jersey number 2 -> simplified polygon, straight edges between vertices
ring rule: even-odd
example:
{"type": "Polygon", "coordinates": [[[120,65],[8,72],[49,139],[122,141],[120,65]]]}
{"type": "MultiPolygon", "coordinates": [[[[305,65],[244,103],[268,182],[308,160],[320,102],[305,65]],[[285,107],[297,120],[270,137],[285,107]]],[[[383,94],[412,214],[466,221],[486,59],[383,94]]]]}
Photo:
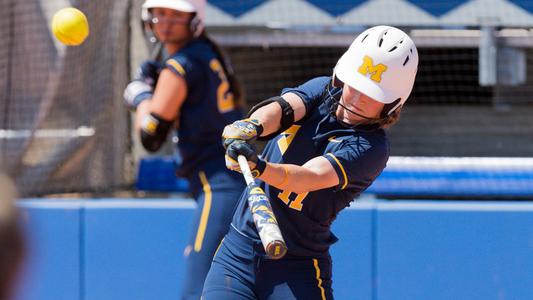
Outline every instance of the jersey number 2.
{"type": "Polygon", "coordinates": [[[217,103],[218,109],[220,113],[225,113],[230,111],[234,109],[234,97],[233,93],[229,91],[230,86],[223,68],[219,60],[217,59],[212,59],[210,62],[210,68],[215,72],[216,72],[220,80],[220,83],[217,89],[217,103]]]}

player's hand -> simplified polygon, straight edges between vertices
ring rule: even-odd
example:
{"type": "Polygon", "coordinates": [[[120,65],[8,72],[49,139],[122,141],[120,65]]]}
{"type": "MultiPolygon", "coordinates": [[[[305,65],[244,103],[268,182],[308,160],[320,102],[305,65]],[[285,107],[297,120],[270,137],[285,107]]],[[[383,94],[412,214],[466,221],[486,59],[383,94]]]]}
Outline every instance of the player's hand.
{"type": "Polygon", "coordinates": [[[245,141],[239,140],[230,144],[227,149],[225,157],[226,161],[226,167],[231,170],[241,172],[241,170],[238,161],[238,156],[243,155],[247,159],[252,175],[256,178],[260,176],[264,171],[266,167],[266,162],[258,156],[253,146],[245,141]]]}
{"type": "Polygon", "coordinates": [[[163,68],[162,63],[152,60],[146,60],[138,68],[134,77],[134,80],[142,81],[149,85],[153,88],[156,86],[159,76],[163,68]]]}
{"type": "Polygon", "coordinates": [[[230,145],[236,141],[245,141],[249,143],[253,143],[260,134],[262,133],[263,129],[262,125],[255,119],[244,119],[236,121],[231,124],[226,126],[223,131],[222,135],[224,148],[227,149],[230,145]]]}
{"type": "Polygon", "coordinates": [[[137,106],[143,101],[151,98],[160,73],[162,69],[162,64],[156,61],[148,60],[141,64],[137,70],[135,75],[133,81],[128,84],[123,94],[125,103],[128,108],[132,110],[136,110],[137,106]]]}
{"type": "Polygon", "coordinates": [[[125,89],[123,94],[124,100],[125,105],[131,110],[136,110],[140,103],[144,101],[152,98],[153,94],[153,87],[146,83],[138,80],[133,80],[135,81],[130,82],[125,89]]]}

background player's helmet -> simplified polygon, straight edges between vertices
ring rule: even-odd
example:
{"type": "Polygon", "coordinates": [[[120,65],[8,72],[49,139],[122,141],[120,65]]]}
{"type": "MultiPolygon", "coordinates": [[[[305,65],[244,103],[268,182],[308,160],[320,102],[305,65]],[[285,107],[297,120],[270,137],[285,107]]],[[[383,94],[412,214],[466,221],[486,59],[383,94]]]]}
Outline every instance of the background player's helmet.
{"type": "Polygon", "coordinates": [[[387,105],[387,116],[404,104],[412,90],[417,71],[418,61],[418,54],[415,44],[407,34],[397,28],[388,26],[377,26],[368,29],[358,36],[339,60],[334,70],[333,78],[341,81],[368,96],[387,105]]]}
{"type": "Polygon", "coordinates": [[[202,32],[204,28],[205,9],[206,1],[204,0],[146,0],[142,6],[142,18],[144,22],[149,21],[150,17],[150,9],[157,7],[173,9],[179,11],[186,12],[195,13],[194,17],[191,21],[191,31],[194,37],[198,37],[202,32]]]}

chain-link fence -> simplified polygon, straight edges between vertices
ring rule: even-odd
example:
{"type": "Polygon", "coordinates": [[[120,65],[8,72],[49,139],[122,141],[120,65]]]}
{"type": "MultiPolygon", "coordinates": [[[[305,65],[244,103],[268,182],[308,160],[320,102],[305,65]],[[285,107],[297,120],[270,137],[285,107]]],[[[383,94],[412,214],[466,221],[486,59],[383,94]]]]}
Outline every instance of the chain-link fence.
{"type": "MultiPolygon", "coordinates": [[[[533,155],[533,121],[530,116],[533,106],[533,30],[533,8],[523,1],[497,2],[496,8],[487,4],[492,0],[468,1],[451,6],[441,1],[438,7],[431,1],[358,1],[348,5],[348,1],[225,1],[209,1],[206,11],[208,30],[226,49],[244,85],[249,105],[279,93],[283,87],[298,85],[315,76],[330,75],[336,62],[356,35],[368,26],[385,23],[401,27],[412,36],[419,49],[420,63],[416,84],[399,123],[390,130],[393,156],[454,156],[529,157],[533,155]],[[493,33],[487,45],[483,39],[484,32],[493,33]],[[379,10],[380,7],[393,7],[388,10],[379,10]]],[[[140,31],[140,0],[67,1],[63,0],[4,0],[0,4],[0,90],[0,166],[15,179],[24,196],[57,192],[111,191],[131,184],[136,172],[130,163],[140,157],[138,143],[131,143],[129,116],[121,102],[122,92],[133,69],[147,56],[146,43],[140,31]],[[87,14],[91,33],[86,42],[78,47],[66,47],[58,43],[50,33],[49,24],[54,11],[67,6],[77,7],[87,14]]]]}
{"type": "Polygon", "coordinates": [[[128,135],[127,114],[121,103],[121,93],[128,77],[129,0],[84,1],[38,0],[17,1],[7,0],[0,3],[0,31],[3,41],[0,45],[0,150],[1,166],[7,173],[15,178],[22,195],[32,195],[53,192],[86,191],[108,190],[126,183],[125,168],[125,158],[128,151],[128,135]],[[71,5],[80,9],[86,14],[90,23],[90,35],[83,45],[78,47],[66,47],[58,43],[51,34],[49,26],[52,15],[59,9],[71,5]]]}

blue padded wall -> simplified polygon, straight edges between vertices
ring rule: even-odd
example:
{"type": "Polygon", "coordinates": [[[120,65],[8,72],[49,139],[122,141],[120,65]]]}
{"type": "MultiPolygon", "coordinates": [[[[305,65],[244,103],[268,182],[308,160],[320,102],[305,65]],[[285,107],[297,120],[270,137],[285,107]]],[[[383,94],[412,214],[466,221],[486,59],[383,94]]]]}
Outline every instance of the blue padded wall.
{"type": "Polygon", "coordinates": [[[376,299],[382,300],[419,299],[445,300],[454,299],[484,300],[497,299],[533,299],[533,204],[448,203],[444,204],[438,202],[430,203],[406,203],[385,203],[378,205],[376,224],[376,261],[378,277],[377,284],[376,299]]]}
{"type": "MultiPolygon", "coordinates": [[[[333,284],[336,299],[410,300],[423,299],[533,299],[533,241],[533,203],[417,201],[379,202],[361,202],[341,212],[333,226],[333,231],[341,240],[332,247],[334,277],[333,284]]],[[[75,200],[65,201],[41,200],[20,202],[31,248],[19,295],[16,300],[78,300],[175,299],[179,294],[183,277],[183,254],[191,225],[194,202],[188,199],[170,200],[145,199],[141,200],[94,199],[83,201],[75,200]]]]}
{"type": "Polygon", "coordinates": [[[25,265],[22,276],[22,283],[16,300],[81,300],[80,296],[82,289],[80,283],[81,279],[80,266],[81,262],[80,247],[81,203],[77,201],[36,201],[21,202],[19,205],[21,209],[28,249],[25,265]]]}
{"type": "Polygon", "coordinates": [[[164,300],[177,299],[183,279],[183,252],[186,245],[192,221],[192,212],[195,204],[191,201],[104,201],[88,202],[85,209],[85,217],[84,244],[85,300],[152,299],[164,300]]]}
{"type": "Polygon", "coordinates": [[[333,261],[333,288],[336,299],[371,299],[372,295],[373,259],[373,226],[374,204],[357,204],[341,212],[333,225],[332,230],[335,235],[339,238],[339,241],[331,247],[331,254],[333,261]]]}

